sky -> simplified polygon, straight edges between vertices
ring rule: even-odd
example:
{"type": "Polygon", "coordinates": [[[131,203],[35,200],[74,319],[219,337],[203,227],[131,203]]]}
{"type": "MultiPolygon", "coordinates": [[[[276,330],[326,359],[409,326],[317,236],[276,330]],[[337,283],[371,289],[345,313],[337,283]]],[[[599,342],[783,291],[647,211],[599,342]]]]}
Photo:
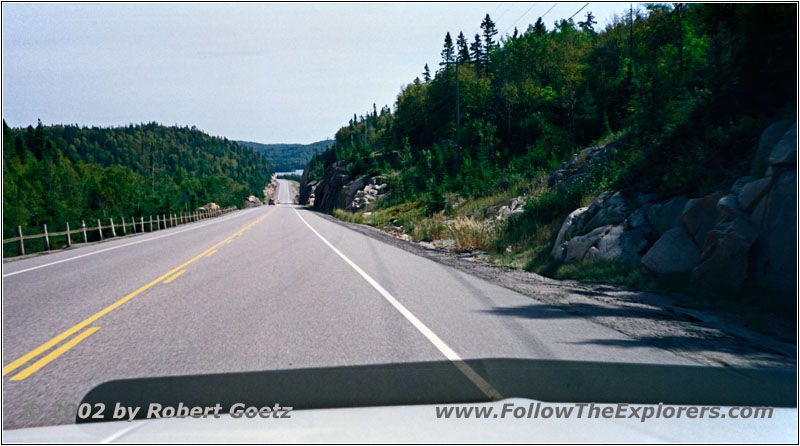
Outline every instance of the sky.
{"type": "MultiPolygon", "coordinates": [[[[102,3],[80,4],[48,3],[2,3],[2,118],[12,127],[35,125],[38,118],[45,124],[78,124],[82,126],[117,126],[155,121],[165,125],[195,126],[211,135],[265,143],[310,143],[332,137],[353,116],[384,105],[393,105],[401,87],[421,75],[425,64],[436,70],[445,33],[463,31],[471,42],[485,14],[490,13],[501,35],[512,34],[514,25],[522,32],[541,15],[549,30],[557,20],[570,17],[587,3],[523,3],[102,3]]],[[[596,17],[598,30],[631,7],[629,3],[590,3],[573,19],[577,22],[590,10],[596,17]]]]}

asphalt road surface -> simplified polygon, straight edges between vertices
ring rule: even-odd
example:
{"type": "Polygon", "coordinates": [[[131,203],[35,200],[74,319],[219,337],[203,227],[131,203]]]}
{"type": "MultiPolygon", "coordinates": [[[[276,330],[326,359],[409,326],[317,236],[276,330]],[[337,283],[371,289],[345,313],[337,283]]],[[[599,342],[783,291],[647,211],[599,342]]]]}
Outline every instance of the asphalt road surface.
{"type": "Polygon", "coordinates": [[[540,304],[552,317],[522,318],[501,310],[536,304],[532,299],[355,232],[290,203],[294,194],[288,181],[280,180],[277,206],[262,206],[170,229],[118,239],[3,264],[3,429],[68,422],[31,419],[30,409],[49,410],[56,405],[76,404],[94,386],[113,379],[302,368],[451,360],[483,393],[492,394],[492,384],[459,360],[492,357],[687,364],[687,360],[645,344],[632,347],[598,340],[631,340],[613,330],[540,304]]]}

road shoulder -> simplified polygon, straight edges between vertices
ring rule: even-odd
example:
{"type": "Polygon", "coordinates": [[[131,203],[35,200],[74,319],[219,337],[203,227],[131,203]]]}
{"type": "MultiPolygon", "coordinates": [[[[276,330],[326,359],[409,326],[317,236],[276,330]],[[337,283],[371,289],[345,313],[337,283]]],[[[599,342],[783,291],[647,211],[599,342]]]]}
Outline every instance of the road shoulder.
{"type": "Polygon", "coordinates": [[[796,367],[796,346],[778,341],[749,329],[717,313],[684,308],[679,305],[684,296],[633,291],[611,285],[581,283],[572,281],[559,281],[521,270],[508,270],[495,267],[473,256],[427,248],[418,244],[400,239],[371,226],[346,222],[329,215],[307,210],[322,218],[387,244],[469,274],[613,329],[635,339],[669,351],[702,364],[721,366],[756,367],[796,367]]]}

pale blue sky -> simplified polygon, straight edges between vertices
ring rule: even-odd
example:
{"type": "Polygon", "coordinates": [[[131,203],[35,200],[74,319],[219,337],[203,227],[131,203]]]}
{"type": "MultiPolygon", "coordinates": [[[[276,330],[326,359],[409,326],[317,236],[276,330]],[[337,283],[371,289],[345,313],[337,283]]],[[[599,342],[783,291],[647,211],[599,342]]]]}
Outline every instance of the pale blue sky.
{"type": "MultiPolygon", "coordinates": [[[[213,135],[267,143],[288,142],[308,143],[330,137],[355,113],[362,114],[375,103],[392,105],[402,85],[419,76],[425,64],[436,67],[445,32],[474,36],[485,13],[490,13],[502,35],[511,33],[515,24],[522,31],[555,3],[366,3],[288,4],[216,3],[62,4],[3,3],[2,8],[2,116],[10,126],[26,126],[35,122],[111,126],[154,121],[169,125],[193,125],[213,135]]],[[[630,3],[590,3],[574,20],[591,10],[602,28],[617,13],[624,12],[630,3]]],[[[559,18],[568,18],[586,3],[558,3],[543,19],[550,29],[559,18]]]]}

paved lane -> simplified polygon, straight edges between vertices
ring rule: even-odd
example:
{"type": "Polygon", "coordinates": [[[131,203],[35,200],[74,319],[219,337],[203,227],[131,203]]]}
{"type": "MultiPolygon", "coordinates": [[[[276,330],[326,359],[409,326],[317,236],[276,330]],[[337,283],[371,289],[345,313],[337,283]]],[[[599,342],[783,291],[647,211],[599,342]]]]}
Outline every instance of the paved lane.
{"type": "Polygon", "coordinates": [[[508,309],[537,303],[529,298],[364,236],[291,204],[294,194],[288,182],[280,180],[277,196],[282,204],[245,210],[190,225],[4,264],[3,273],[3,393],[4,429],[48,423],[45,419],[33,423],[25,417],[25,407],[77,403],[93,386],[112,379],[157,376],[444,360],[449,357],[443,345],[459,358],[512,357],[685,364],[687,360],[649,346],[619,348],[585,341],[629,339],[620,333],[541,304],[542,318],[518,317],[508,309]],[[14,362],[56,338],[54,343],[25,361],[14,362]]]}

